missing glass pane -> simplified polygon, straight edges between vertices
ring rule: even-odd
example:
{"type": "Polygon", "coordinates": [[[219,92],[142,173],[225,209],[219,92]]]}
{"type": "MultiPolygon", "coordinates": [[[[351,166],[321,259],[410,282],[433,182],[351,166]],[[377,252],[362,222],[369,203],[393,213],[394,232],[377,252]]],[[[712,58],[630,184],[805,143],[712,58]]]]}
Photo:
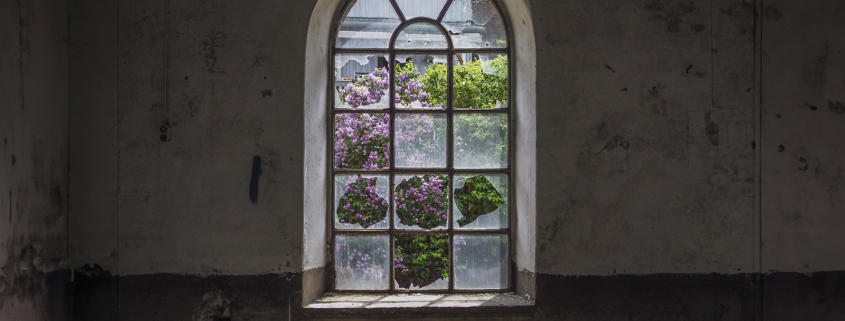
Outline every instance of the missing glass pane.
{"type": "Polygon", "coordinates": [[[396,55],[395,67],[397,79],[396,83],[395,96],[396,107],[402,109],[445,109],[446,103],[448,81],[447,66],[447,56],[443,55],[419,54],[396,55]]]}
{"type": "Polygon", "coordinates": [[[356,53],[352,54],[335,54],[335,79],[334,92],[335,100],[334,107],[341,109],[389,109],[389,67],[388,60],[384,54],[366,53],[356,53]]]}
{"type": "Polygon", "coordinates": [[[389,168],[390,146],[390,118],[389,114],[373,113],[344,113],[335,115],[334,152],[334,164],[337,169],[366,169],[371,170],[389,168]]]}
{"type": "Polygon", "coordinates": [[[406,289],[420,289],[424,290],[441,289],[448,289],[449,275],[449,238],[447,234],[398,234],[395,239],[394,264],[394,275],[395,281],[399,288],[406,289]]]}

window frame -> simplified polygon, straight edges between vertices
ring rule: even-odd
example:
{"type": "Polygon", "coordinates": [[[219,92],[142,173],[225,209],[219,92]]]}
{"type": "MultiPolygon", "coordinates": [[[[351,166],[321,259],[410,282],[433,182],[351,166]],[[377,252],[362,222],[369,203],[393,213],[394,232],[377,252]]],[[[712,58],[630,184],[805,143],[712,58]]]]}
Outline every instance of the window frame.
{"type": "Polygon", "coordinates": [[[497,0],[488,0],[501,18],[506,37],[506,46],[502,48],[475,48],[457,49],[449,32],[441,23],[454,1],[447,0],[437,19],[425,17],[406,18],[396,0],[388,0],[402,22],[393,31],[387,48],[336,48],[337,40],[342,22],[357,0],[345,0],[332,21],[328,49],[327,123],[326,173],[328,178],[326,216],[329,230],[328,251],[328,266],[329,290],[341,293],[366,293],[387,294],[410,293],[435,294],[464,293],[502,293],[515,291],[518,272],[516,262],[516,237],[518,218],[514,175],[516,171],[516,117],[515,51],[510,22],[497,0]],[[337,169],[333,160],[334,151],[335,117],[339,114],[366,114],[388,114],[390,118],[390,143],[389,168],[376,170],[358,169],[337,169]],[[447,289],[402,289],[395,286],[394,249],[396,236],[403,234],[447,234],[449,238],[449,285],[447,289]],[[335,263],[335,239],[338,234],[353,235],[386,235],[389,239],[389,288],[385,290],[337,290],[335,263]],[[462,53],[477,54],[503,54],[507,56],[508,74],[508,105],[504,108],[476,109],[454,109],[454,78],[455,56],[462,53]],[[339,229],[335,228],[335,187],[336,175],[355,175],[385,175],[389,177],[388,191],[389,209],[386,217],[389,223],[387,230],[339,229]],[[506,175],[508,190],[507,197],[508,227],[499,229],[454,229],[454,207],[455,175],[494,174],[506,175]],[[382,54],[388,58],[389,84],[389,106],[385,108],[345,109],[335,108],[336,54],[382,54]],[[394,195],[396,186],[395,175],[445,174],[449,177],[447,218],[447,229],[397,229],[394,216],[395,204],[394,195]],[[455,289],[455,282],[453,240],[455,235],[506,235],[508,243],[507,262],[508,285],[504,289],[455,289]],[[507,168],[467,168],[455,169],[454,164],[454,115],[462,114],[507,114],[507,168]],[[443,109],[423,109],[397,108],[393,98],[395,94],[395,70],[397,54],[420,54],[445,55],[447,67],[447,102],[443,109]],[[446,145],[446,166],[441,168],[404,167],[397,169],[395,159],[396,114],[421,114],[446,115],[447,140],[446,145]],[[408,25],[424,22],[434,25],[444,34],[448,44],[447,48],[421,49],[395,48],[396,38],[408,25]]]}

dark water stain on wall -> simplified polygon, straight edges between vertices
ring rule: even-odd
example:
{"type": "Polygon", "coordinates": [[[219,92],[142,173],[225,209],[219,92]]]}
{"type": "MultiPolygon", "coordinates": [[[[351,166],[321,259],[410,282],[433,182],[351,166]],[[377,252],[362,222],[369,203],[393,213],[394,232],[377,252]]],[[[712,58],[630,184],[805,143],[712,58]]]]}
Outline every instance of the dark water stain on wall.
{"type": "Polygon", "coordinates": [[[641,9],[651,14],[648,20],[661,23],[666,31],[670,33],[680,33],[684,27],[688,27],[694,34],[699,34],[706,30],[707,26],[700,21],[697,21],[698,15],[702,13],[702,8],[698,7],[693,1],[673,1],[663,2],[659,0],[645,0],[640,6],[641,9]]]}
{"type": "Polygon", "coordinates": [[[225,47],[225,41],[227,37],[226,33],[223,31],[219,31],[215,28],[210,31],[207,37],[202,44],[204,53],[203,55],[207,71],[210,73],[224,73],[224,71],[216,69],[218,57],[217,49],[225,47]]]}
{"type": "Polygon", "coordinates": [[[845,113],[845,105],[841,102],[837,102],[829,101],[828,103],[828,107],[830,111],[838,115],[845,113]]]}
{"type": "Polygon", "coordinates": [[[711,112],[705,113],[706,135],[708,141],[714,146],[719,146],[720,141],[719,132],[720,132],[718,124],[711,120],[711,112]]]}

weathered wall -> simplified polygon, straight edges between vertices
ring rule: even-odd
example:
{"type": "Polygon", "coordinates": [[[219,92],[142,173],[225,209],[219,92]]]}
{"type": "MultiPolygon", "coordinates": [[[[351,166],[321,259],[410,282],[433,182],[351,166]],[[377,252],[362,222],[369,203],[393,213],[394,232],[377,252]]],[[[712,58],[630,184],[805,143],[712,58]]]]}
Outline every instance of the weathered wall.
{"type": "Polygon", "coordinates": [[[302,101],[304,43],[312,2],[293,2],[171,1],[168,9],[165,1],[118,1],[119,64],[117,129],[118,135],[118,270],[120,274],[183,273],[239,275],[298,271],[301,265],[302,227],[303,110],[302,101]],[[258,184],[256,194],[251,196],[252,183],[258,184]]]}
{"type": "Polygon", "coordinates": [[[68,317],[65,287],[66,279],[68,174],[67,113],[67,1],[17,1],[5,0],[0,2],[0,96],[2,100],[0,107],[0,154],[3,158],[0,162],[0,233],[0,320],[62,320],[68,317]]]}
{"type": "Polygon", "coordinates": [[[753,80],[753,3],[738,1],[610,1],[532,1],[536,16],[538,49],[538,95],[538,197],[539,229],[538,269],[540,273],[590,275],[669,273],[734,273],[751,271],[755,242],[753,235],[753,80]]]}
{"type": "MultiPolygon", "coordinates": [[[[765,321],[809,311],[820,320],[842,316],[842,273],[828,272],[808,276],[777,272],[843,271],[840,208],[845,197],[839,190],[843,91],[841,21],[845,8],[834,0],[752,2],[748,0],[531,1],[537,52],[537,318],[691,320],[755,320],[754,306],[765,307],[765,321]],[[764,280],[764,293],[754,273],[773,270],[764,280]],[[754,60],[762,40],[762,66],[754,60]],[[762,107],[754,101],[762,93],[762,107]]],[[[303,262],[303,246],[304,91],[306,34],[316,1],[83,1],[71,10],[72,27],[72,72],[71,147],[71,178],[104,171],[96,180],[71,183],[81,195],[71,223],[72,267],[97,264],[107,271],[80,270],[75,298],[80,319],[180,319],[229,307],[233,320],[298,317],[303,266],[318,267],[321,261],[303,262]],[[115,305],[114,298],[121,298],[120,313],[98,318],[86,313],[115,305]],[[92,21],[94,11],[105,19],[92,21]],[[119,273],[120,290],[113,287],[119,273]]]]}

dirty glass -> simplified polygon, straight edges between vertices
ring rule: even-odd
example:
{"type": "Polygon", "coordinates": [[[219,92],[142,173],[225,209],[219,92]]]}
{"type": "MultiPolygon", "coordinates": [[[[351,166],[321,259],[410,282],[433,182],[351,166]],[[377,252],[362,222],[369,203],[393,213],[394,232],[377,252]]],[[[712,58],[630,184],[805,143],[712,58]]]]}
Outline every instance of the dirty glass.
{"type": "Polygon", "coordinates": [[[508,227],[508,176],[503,174],[462,174],[455,176],[455,181],[453,197],[453,209],[454,217],[453,221],[455,229],[503,229],[508,227]]]}
{"type": "Polygon", "coordinates": [[[420,114],[414,113],[412,114],[397,114],[395,125],[395,139],[396,167],[446,168],[446,114],[420,114]]]}
{"type": "Polygon", "coordinates": [[[504,235],[466,235],[456,234],[454,238],[454,256],[455,288],[463,290],[476,289],[506,289],[508,285],[508,237],[504,235]]]}
{"type": "Polygon", "coordinates": [[[464,169],[475,168],[506,168],[508,163],[508,131],[507,114],[454,114],[454,155],[455,167],[464,169]]]}
{"type": "Polygon", "coordinates": [[[347,53],[335,55],[334,107],[340,109],[389,109],[389,70],[388,59],[385,54],[369,53],[347,53]]]}
{"type": "Polygon", "coordinates": [[[374,170],[390,168],[390,115],[385,113],[341,113],[334,116],[334,163],[336,169],[356,169],[374,170]]]}
{"type": "Polygon", "coordinates": [[[392,34],[401,22],[399,17],[389,0],[357,0],[345,16],[340,26],[335,44],[336,48],[388,48],[392,34]]]}
{"type": "Polygon", "coordinates": [[[454,47],[459,49],[478,48],[503,48],[507,47],[507,35],[502,18],[494,5],[488,0],[454,0],[441,23],[447,28],[454,44],[454,47]]]}
{"type": "Polygon", "coordinates": [[[396,109],[446,109],[448,80],[447,55],[422,54],[397,54],[394,64],[396,75],[395,91],[396,109]]]}
{"type": "Polygon", "coordinates": [[[389,289],[390,270],[389,237],[385,235],[361,235],[339,234],[334,239],[336,290],[385,290],[389,289]]]}
{"type": "Polygon", "coordinates": [[[448,289],[450,276],[449,267],[449,238],[447,234],[398,234],[395,239],[394,258],[394,281],[397,288],[415,290],[425,290],[448,289]]]}
{"type": "Polygon", "coordinates": [[[396,39],[395,48],[400,49],[448,49],[448,41],[441,29],[431,23],[423,22],[419,22],[407,26],[400,32],[396,39]]]}
{"type": "Polygon", "coordinates": [[[509,67],[507,55],[499,53],[459,53],[454,56],[454,80],[453,95],[454,99],[453,106],[457,109],[492,109],[508,107],[509,93],[509,67]]]}
{"type": "Polygon", "coordinates": [[[416,174],[412,175],[396,175],[394,194],[395,213],[394,220],[397,229],[413,229],[420,230],[443,229],[447,227],[448,219],[448,193],[451,185],[447,174],[416,174]]]}
{"type": "Polygon", "coordinates": [[[335,229],[389,229],[388,213],[389,209],[389,175],[364,175],[348,174],[346,175],[335,175],[334,191],[335,203],[334,213],[335,229]]]}
{"type": "Polygon", "coordinates": [[[433,19],[437,19],[444,7],[447,1],[445,0],[396,0],[397,4],[407,20],[418,17],[423,17],[433,19]]]}

